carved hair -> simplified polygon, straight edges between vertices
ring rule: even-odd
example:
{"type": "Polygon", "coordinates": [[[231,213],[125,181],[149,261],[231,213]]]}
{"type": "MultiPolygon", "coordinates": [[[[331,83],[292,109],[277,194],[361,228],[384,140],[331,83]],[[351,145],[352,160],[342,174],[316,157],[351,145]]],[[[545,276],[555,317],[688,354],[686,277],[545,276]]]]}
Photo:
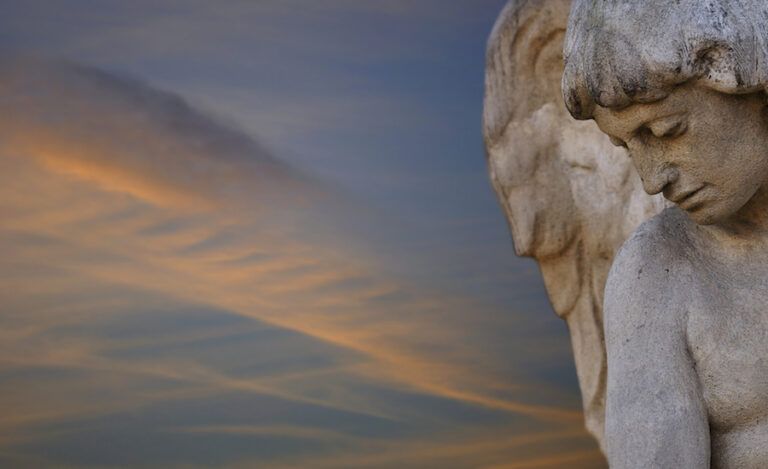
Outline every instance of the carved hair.
{"type": "Polygon", "coordinates": [[[562,85],[566,105],[573,116],[579,119],[590,119],[595,105],[619,109],[634,102],[650,102],[665,98],[674,86],[693,80],[700,80],[702,85],[729,94],[750,93],[768,89],[768,1],[758,0],[573,0],[564,50],[565,68],[562,85]]]}

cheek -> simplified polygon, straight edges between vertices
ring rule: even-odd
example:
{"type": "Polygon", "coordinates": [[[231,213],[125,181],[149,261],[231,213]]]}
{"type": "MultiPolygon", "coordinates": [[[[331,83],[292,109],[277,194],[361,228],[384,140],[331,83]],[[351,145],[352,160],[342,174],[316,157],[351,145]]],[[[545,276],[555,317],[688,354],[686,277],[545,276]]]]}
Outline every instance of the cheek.
{"type": "Polygon", "coordinates": [[[533,179],[535,173],[536,159],[539,153],[529,146],[525,146],[518,151],[513,152],[505,148],[497,150],[492,150],[489,157],[489,163],[491,174],[495,184],[500,188],[507,192],[513,188],[520,186],[533,179]]]}
{"type": "Polygon", "coordinates": [[[514,240],[517,255],[540,258],[557,254],[566,248],[573,239],[577,229],[576,225],[575,208],[569,183],[562,173],[556,171],[540,172],[527,183],[507,188],[503,197],[506,214],[514,240]],[[541,182],[542,177],[546,178],[546,183],[541,182]]]}
{"type": "Polygon", "coordinates": [[[768,171],[768,159],[752,145],[747,142],[741,142],[730,145],[725,142],[723,144],[712,147],[707,153],[706,167],[701,170],[706,169],[706,182],[721,188],[728,193],[736,194],[744,192],[752,192],[764,182],[768,171]]]}
{"type": "Polygon", "coordinates": [[[706,121],[695,122],[693,127],[701,129],[694,133],[692,141],[695,142],[696,151],[691,158],[701,176],[707,178],[702,182],[707,182],[732,192],[749,191],[756,185],[762,184],[768,172],[768,158],[766,154],[767,145],[765,124],[759,119],[747,118],[748,110],[731,106],[724,110],[725,115],[706,121]]]}

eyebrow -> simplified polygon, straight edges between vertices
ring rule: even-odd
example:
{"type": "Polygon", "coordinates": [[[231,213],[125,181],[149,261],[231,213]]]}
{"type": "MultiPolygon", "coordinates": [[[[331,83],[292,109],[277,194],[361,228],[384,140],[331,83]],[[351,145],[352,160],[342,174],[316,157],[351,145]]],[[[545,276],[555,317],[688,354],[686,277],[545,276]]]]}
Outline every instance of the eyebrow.
{"type": "MultiPolygon", "coordinates": [[[[682,117],[686,115],[688,111],[675,111],[656,116],[640,116],[646,118],[639,119],[639,123],[626,133],[631,137],[635,136],[640,129],[644,127],[647,128],[653,123],[663,120],[678,116],[682,117]]],[[[623,120],[620,114],[623,110],[619,110],[612,113],[611,117],[619,121],[623,120]]],[[[650,114],[654,110],[648,110],[645,114],[650,114]]],[[[614,137],[624,141],[625,139],[614,136],[614,137]]]]}

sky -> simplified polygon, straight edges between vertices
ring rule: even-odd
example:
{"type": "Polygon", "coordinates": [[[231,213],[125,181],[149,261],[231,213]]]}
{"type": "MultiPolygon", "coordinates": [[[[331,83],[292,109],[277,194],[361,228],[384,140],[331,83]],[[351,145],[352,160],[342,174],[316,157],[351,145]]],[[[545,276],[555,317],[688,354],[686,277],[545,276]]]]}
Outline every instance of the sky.
{"type": "Polygon", "coordinates": [[[606,465],[584,428],[567,328],[551,311],[535,262],[515,257],[507,226],[488,180],[480,126],[485,42],[505,0],[69,0],[0,0],[0,329],[0,467],[315,467],[600,468],[606,465]]]}

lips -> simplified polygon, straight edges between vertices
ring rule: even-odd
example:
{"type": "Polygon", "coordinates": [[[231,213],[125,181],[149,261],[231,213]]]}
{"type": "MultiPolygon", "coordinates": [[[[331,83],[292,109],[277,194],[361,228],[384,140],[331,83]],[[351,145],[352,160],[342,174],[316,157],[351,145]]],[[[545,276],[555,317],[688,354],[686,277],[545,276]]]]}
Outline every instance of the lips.
{"type": "Polygon", "coordinates": [[[678,193],[670,195],[668,199],[679,206],[685,210],[692,208],[695,203],[694,197],[706,186],[702,186],[697,188],[689,191],[682,191],[678,193]]]}

